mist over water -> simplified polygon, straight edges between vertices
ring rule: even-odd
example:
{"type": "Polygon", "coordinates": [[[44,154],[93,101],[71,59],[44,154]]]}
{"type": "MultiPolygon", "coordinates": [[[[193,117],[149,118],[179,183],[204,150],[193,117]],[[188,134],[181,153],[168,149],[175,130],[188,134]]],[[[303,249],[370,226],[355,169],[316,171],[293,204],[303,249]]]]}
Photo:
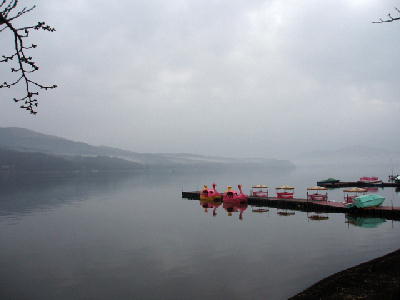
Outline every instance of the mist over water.
{"type": "MultiPolygon", "coordinates": [[[[290,172],[235,172],[211,174],[148,174],[125,176],[112,174],[53,178],[2,178],[0,193],[0,279],[0,299],[177,299],[219,299],[223,298],[238,299],[251,298],[286,299],[324,277],[343,269],[399,248],[400,225],[397,221],[373,220],[374,226],[363,226],[368,220],[349,223],[344,214],[323,214],[329,218],[323,221],[311,221],[306,213],[296,211],[294,215],[281,216],[278,209],[271,208],[265,213],[254,213],[249,205],[240,220],[238,211],[229,216],[221,204],[214,217],[211,209],[204,209],[197,200],[181,199],[181,190],[196,190],[202,185],[215,181],[221,191],[228,185],[243,184],[246,192],[252,184],[266,184],[272,188],[286,183],[296,187],[296,196],[305,197],[306,187],[315,185],[317,180],[332,177],[349,180],[365,175],[376,175],[384,178],[386,170],[324,169],[299,168],[290,172]]],[[[399,196],[392,188],[378,191],[395,204],[399,204],[399,196]]],[[[341,201],[342,191],[329,191],[329,199],[341,201]]]]}

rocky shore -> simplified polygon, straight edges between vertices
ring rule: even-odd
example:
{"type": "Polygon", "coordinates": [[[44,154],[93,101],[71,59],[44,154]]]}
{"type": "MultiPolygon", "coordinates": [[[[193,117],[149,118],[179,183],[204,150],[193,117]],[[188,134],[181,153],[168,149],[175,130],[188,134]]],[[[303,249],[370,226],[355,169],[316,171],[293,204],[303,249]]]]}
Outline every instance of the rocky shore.
{"type": "Polygon", "coordinates": [[[348,300],[357,299],[369,299],[367,300],[377,299],[381,300],[386,299],[400,299],[400,249],[386,255],[334,274],[318,282],[295,296],[290,298],[290,300],[301,300],[326,299],[333,300],[344,299],[348,300]]]}

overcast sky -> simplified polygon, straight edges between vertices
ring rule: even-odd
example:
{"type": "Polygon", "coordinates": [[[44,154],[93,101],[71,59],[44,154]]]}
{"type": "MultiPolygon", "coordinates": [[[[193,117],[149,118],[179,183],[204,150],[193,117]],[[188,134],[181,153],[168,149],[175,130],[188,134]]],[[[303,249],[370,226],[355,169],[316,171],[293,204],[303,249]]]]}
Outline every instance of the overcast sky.
{"type": "MultiPolygon", "coordinates": [[[[56,33],[36,32],[30,41],[40,44],[32,53],[41,68],[35,77],[43,83],[59,84],[56,90],[41,93],[39,113],[33,117],[10,100],[22,91],[1,89],[0,127],[17,126],[93,144],[114,146],[140,152],[188,152],[214,155],[289,158],[301,152],[317,149],[332,149],[355,145],[372,145],[387,148],[399,148],[400,142],[398,136],[400,105],[400,23],[371,24],[371,22],[400,7],[400,1],[378,0],[266,0],[122,0],[116,1],[94,0],[37,1],[20,1],[37,5],[37,9],[21,21],[29,23],[41,19],[56,27],[56,33]]],[[[3,63],[0,67],[1,82],[11,77],[3,63]]],[[[0,33],[2,49],[12,41],[5,33],[0,33]]]]}

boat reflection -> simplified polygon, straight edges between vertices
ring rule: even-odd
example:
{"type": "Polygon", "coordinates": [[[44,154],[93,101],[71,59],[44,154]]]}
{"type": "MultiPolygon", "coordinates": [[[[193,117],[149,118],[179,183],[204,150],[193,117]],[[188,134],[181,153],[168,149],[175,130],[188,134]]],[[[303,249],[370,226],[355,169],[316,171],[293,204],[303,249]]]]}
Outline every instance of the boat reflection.
{"type": "Polygon", "coordinates": [[[222,202],[221,200],[213,199],[207,198],[209,199],[201,199],[200,202],[200,206],[204,208],[204,212],[207,214],[209,209],[212,209],[212,215],[215,216],[217,215],[217,209],[220,205],[221,207],[222,202]]]}
{"type": "Polygon", "coordinates": [[[383,218],[371,217],[358,217],[346,215],[346,223],[356,226],[364,228],[375,228],[382,224],[386,222],[387,221],[383,218]]]}
{"type": "Polygon", "coordinates": [[[310,213],[312,214],[307,213],[307,218],[312,221],[321,221],[328,220],[329,218],[328,214],[324,213],[314,212],[316,213],[310,213]]]}
{"type": "Polygon", "coordinates": [[[228,216],[232,216],[234,212],[239,212],[239,219],[242,220],[243,220],[243,212],[247,209],[248,205],[247,201],[236,200],[230,201],[224,201],[223,203],[223,207],[227,212],[228,216]]]}
{"type": "Polygon", "coordinates": [[[255,206],[257,207],[252,207],[252,212],[257,213],[262,213],[269,212],[269,209],[268,209],[264,207],[259,207],[255,206]]]}

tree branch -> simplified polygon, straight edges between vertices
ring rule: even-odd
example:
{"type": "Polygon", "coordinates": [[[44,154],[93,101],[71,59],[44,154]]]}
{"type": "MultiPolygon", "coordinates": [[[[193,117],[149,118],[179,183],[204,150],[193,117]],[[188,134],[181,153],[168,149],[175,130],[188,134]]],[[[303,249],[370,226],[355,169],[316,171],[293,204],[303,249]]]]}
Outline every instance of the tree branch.
{"type": "Polygon", "coordinates": [[[28,75],[38,70],[38,66],[31,56],[26,56],[26,51],[38,47],[34,43],[29,46],[25,46],[24,41],[25,38],[29,37],[30,30],[42,30],[52,32],[56,30],[43,22],[39,22],[35,25],[22,27],[18,27],[14,26],[13,21],[27,13],[31,12],[36,7],[34,6],[30,8],[25,7],[10,18],[9,15],[17,6],[19,0],[10,0],[7,4],[7,0],[2,0],[0,3],[0,26],[5,26],[0,29],[0,33],[8,29],[14,37],[13,46],[15,52],[11,55],[1,55],[0,63],[14,63],[19,67],[11,67],[11,73],[17,73],[17,79],[9,83],[5,81],[4,83],[0,85],[0,88],[10,88],[21,84],[24,86],[25,94],[22,98],[13,98],[14,102],[21,102],[20,108],[28,110],[32,115],[37,113],[38,100],[36,98],[39,94],[38,89],[45,89],[43,90],[53,89],[57,87],[56,85],[44,85],[33,80],[28,75]]]}

